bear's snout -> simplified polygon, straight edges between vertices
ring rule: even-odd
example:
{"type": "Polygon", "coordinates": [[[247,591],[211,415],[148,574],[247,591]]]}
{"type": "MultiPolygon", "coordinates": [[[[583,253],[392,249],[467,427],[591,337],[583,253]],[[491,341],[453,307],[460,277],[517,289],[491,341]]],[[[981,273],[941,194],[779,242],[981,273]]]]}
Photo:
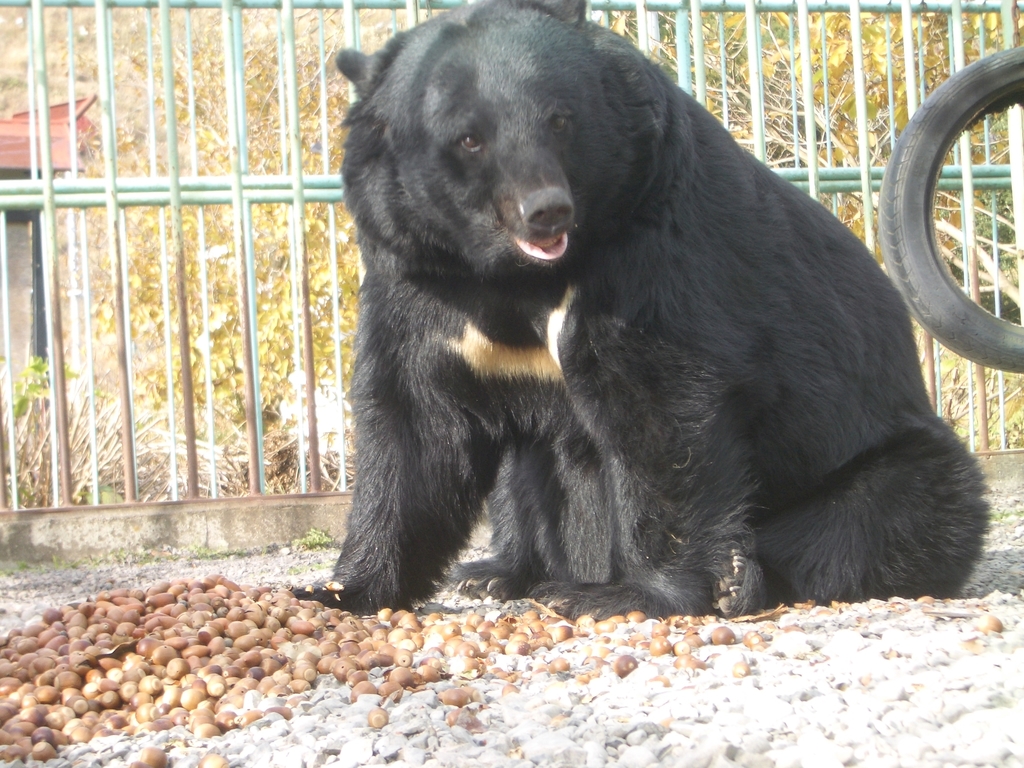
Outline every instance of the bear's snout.
{"type": "Polygon", "coordinates": [[[530,230],[530,240],[556,237],[566,231],[571,225],[574,213],[573,201],[563,187],[551,186],[534,191],[523,197],[520,203],[520,213],[524,222],[530,230]]]}
{"type": "Polygon", "coordinates": [[[531,192],[522,197],[519,204],[519,213],[526,230],[526,238],[516,238],[516,245],[528,255],[543,260],[555,260],[563,255],[568,245],[568,229],[573,225],[574,207],[572,199],[566,190],[559,186],[548,186],[531,192]]]}

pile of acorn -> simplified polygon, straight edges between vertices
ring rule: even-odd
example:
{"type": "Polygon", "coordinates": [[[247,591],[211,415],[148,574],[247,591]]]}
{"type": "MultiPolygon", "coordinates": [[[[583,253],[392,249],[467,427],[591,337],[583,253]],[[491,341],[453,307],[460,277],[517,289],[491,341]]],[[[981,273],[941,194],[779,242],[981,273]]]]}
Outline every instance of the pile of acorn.
{"type": "MultiPolygon", "coordinates": [[[[674,656],[675,668],[694,672],[707,666],[690,651],[706,643],[698,631],[704,621],[694,617],[674,617],[636,629],[647,617],[638,612],[601,621],[584,616],[574,623],[533,610],[491,621],[474,612],[459,618],[386,610],[366,619],[296,598],[292,591],[240,586],[220,575],[202,579],[161,582],[146,590],[118,589],[101,592],[92,601],[47,610],[39,621],[0,637],[0,761],[31,757],[43,761],[54,758],[61,747],[116,733],[130,734],[184,726],[198,737],[215,737],[231,729],[242,728],[274,711],[287,719],[320,675],[330,674],[350,688],[352,701],[367,693],[398,701],[404,693],[449,678],[460,684],[440,691],[439,700],[450,707],[448,722],[474,726],[471,704],[482,697],[468,682],[484,676],[506,680],[505,692],[512,691],[522,675],[575,672],[576,681],[585,685],[607,666],[622,678],[638,667],[633,654],[612,651],[627,644],[652,656],[674,656]],[[288,706],[261,708],[245,707],[246,692],[253,690],[284,700],[288,706]],[[510,672],[493,662],[498,655],[531,656],[538,656],[520,672],[510,672]],[[584,664],[571,665],[566,656],[543,653],[558,646],[583,656],[584,664]]],[[[732,628],[719,625],[704,636],[716,646],[738,642],[732,628]]],[[[153,748],[141,751],[138,765],[162,768],[163,751],[153,748]]],[[[750,631],[741,640],[751,651],[766,648],[766,638],[750,631]]],[[[388,711],[378,707],[368,714],[368,724],[379,729],[387,723],[388,711]]],[[[731,671],[738,678],[751,673],[742,660],[731,671]]],[[[201,768],[216,768],[220,756],[210,755],[201,768]]],[[[671,683],[657,676],[652,682],[671,683]]]]}

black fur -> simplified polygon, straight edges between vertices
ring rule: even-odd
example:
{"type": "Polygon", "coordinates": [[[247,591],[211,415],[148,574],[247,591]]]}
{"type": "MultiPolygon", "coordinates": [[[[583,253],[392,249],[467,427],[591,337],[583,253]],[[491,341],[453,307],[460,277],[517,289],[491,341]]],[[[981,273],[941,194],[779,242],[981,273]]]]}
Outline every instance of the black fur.
{"type": "Polygon", "coordinates": [[[566,615],[606,616],[638,608],[652,615],[748,612],[781,601],[956,594],[979,555],[988,514],[979,470],[950,430],[930,411],[908,316],[896,292],[862,244],[822,207],[743,152],[716,120],[621,38],[584,20],[584,4],[573,0],[488,0],[440,16],[394,39],[373,58],[343,51],[338,64],[356,83],[362,100],[350,111],[343,174],[365,264],[353,391],[358,469],[353,511],[335,576],[345,590],[317,594],[353,612],[411,605],[430,597],[488,504],[495,558],[462,566],[456,576],[467,591],[544,600],[566,615]],[[568,309],[549,355],[550,316],[560,305],[568,309]]]}

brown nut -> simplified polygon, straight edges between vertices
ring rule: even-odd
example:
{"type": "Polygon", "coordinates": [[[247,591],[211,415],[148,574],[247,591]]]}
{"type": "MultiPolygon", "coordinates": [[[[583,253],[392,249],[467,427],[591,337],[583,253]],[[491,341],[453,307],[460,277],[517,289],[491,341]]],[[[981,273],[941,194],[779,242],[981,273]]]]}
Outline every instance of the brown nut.
{"type": "Polygon", "coordinates": [[[549,672],[554,673],[563,673],[569,671],[570,665],[569,660],[563,657],[559,657],[552,660],[548,665],[549,672]]]}
{"type": "Polygon", "coordinates": [[[748,664],[744,661],[739,661],[733,666],[732,671],[733,677],[740,678],[746,677],[751,674],[751,670],[748,664]]]}
{"type": "Polygon", "coordinates": [[[732,629],[727,626],[722,625],[715,628],[712,632],[710,638],[713,645],[730,645],[736,643],[736,636],[732,629]]]}
{"type": "Polygon", "coordinates": [[[438,699],[444,704],[449,706],[462,707],[466,706],[472,700],[470,692],[466,688],[460,687],[443,690],[438,696],[438,699]]]}
{"type": "Polygon", "coordinates": [[[632,655],[625,654],[617,657],[613,660],[612,665],[613,670],[618,677],[624,678],[636,669],[638,665],[636,660],[632,655]]]}
{"type": "Polygon", "coordinates": [[[396,702],[400,701],[404,692],[404,687],[396,681],[389,679],[378,686],[377,693],[383,698],[389,698],[396,702]]]}
{"type": "Polygon", "coordinates": [[[49,741],[41,741],[32,745],[30,755],[35,761],[43,762],[56,759],[57,755],[55,747],[49,741]]]}
{"type": "Polygon", "coordinates": [[[151,768],[166,768],[167,764],[167,755],[163,750],[157,747],[146,747],[142,749],[137,757],[137,761],[142,763],[151,768]]]}
{"type": "Polygon", "coordinates": [[[748,631],[744,636],[742,641],[745,646],[753,650],[760,650],[765,648],[766,644],[764,637],[758,631],[748,631]]]}
{"type": "Polygon", "coordinates": [[[373,695],[377,694],[377,688],[371,681],[367,680],[355,684],[352,689],[351,694],[351,701],[354,702],[362,695],[373,695]]]}
{"type": "Polygon", "coordinates": [[[654,636],[650,641],[649,650],[652,656],[661,656],[666,655],[672,651],[673,644],[666,637],[660,636],[654,636]]]}
{"type": "Polygon", "coordinates": [[[978,630],[984,634],[997,633],[1002,633],[1004,628],[1000,619],[996,616],[990,613],[984,613],[976,620],[975,625],[978,630]]]}

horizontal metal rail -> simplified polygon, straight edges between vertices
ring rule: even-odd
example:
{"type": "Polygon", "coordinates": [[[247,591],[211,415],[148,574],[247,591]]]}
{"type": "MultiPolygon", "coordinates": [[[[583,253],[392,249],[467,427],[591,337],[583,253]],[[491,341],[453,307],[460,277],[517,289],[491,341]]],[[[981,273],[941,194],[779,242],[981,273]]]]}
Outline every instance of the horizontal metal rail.
{"type": "MultiPolygon", "coordinates": [[[[163,206],[170,206],[170,180],[166,177],[120,177],[114,187],[120,208],[163,206]]],[[[221,176],[180,177],[182,205],[189,206],[231,205],[232,201],[232,178],[221,176]]],[[[268,176],[242,175],[242,201],[257,204],[291,203],[293,199],[291,177],[282,175],[268,176]]],[[[60,208],[79,208],[102,207],[105,203],[103,181],[95,179],[80,179],[73,182],[66,180],[54,180],[55,205],[60,208]]],[[[38,209],[42,207],[43,183],[38,181],[21,181],[17,182],[0,182],[0,208],[15,209],[38,209]]],[[[340,203],[343,199],[339,176],[304,174],[305,202],[340,203]]]]}
{"type": "MultiPolygon", "coordinates": [[[[167,206],[171,203],[170,180],[166,177],[121,177],[114,186],[121,208],[167,206]]],[[[193,177],[181,176],[180,180],[181,204],[188,206],[231,205],[231,178],[211,176],[193,177]]],[[[80,208],[101,207],[106,204],[104,181],[97,179],[81,179],[74,181],[57,179],[52,183],[56,208],[80,208]]],[[[292,203],[292,177],[285,175],[242,175],[242,200],[256,204],[292,203]]],[[[0,208],[25,210],[42,209],[44,200],[44,184],[39,181],[0,181],[0,208]]],[[[305,201],[312,203],[343,203],[343,192],[338,176],[331,175],[304,174],[305,201]]],[[[823,193],[854,193],[861,191],[860,170],[855,168],[819,168],[818,173],[823,193]]],[[[1009,165],[979,165],[973,167],[976,190],[1011,190],[1011,169],[1009,165]]],[[[962,187],[963,169],[959,166],[946,166],[940,176],[939,189],[956,190],[962,187]]],[[[774,171],[783,178],[802,187],[809,183],[808,168],[781,168],[774,171]]],[[[880,188],[885,168],[873,167],[870,171],[874,191],[880,188]]]]}

